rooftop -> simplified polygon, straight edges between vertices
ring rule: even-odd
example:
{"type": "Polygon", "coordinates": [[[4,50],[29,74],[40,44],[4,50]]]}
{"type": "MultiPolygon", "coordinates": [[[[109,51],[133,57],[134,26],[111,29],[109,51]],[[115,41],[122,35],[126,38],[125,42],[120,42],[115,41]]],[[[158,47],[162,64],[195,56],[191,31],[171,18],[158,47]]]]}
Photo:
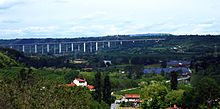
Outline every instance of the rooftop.
{"type": "Polygon", "coordinates": [[[92,85],[87,85],[86,87],[91,90],[92,89],[94,89],[94,86],[92,85]]]}
{"type": "Polygon", "coordinates": [[[188,68],[184,67],[180,67],[176,68],[147,68],[142,71],[146,74],[149,73],[153,73],[160,74],[162,72],[167,73],[171,73],[169,72],[175,71],[175,72],[183,74],[190,73],[190,70],[188,68]]]}
{"type": "Polygon", "coordinates": [[[74,79],[80,82],[85,82],[85,80],[80,78],[76,78],[74,79]]]}
{"type": "Polygon", "coordinates": [[[140,95],[138,94],[125,94],[125,98],[131,98],[135,99],[136,98],[140,98],[140,95]]]}

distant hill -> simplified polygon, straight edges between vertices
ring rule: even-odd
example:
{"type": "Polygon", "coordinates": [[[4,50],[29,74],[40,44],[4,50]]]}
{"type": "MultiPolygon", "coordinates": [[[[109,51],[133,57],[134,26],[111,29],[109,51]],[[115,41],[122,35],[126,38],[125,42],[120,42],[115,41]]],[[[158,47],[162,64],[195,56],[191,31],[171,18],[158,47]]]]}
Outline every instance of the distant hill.
{"type": "Polygon", "coordinates": [[[146,34],[130,34],[129,36],[135,37],[136,36],[143,36],[141,37],[146,36],[174,36],[172,34],[166,33],[148,33],[146,34]]]}
{"type": "Polygon", "coordinates": [[[36,39],[38,38],[32,39],[20,39],[2,40],[0,38],[0,46],[3,45],[23,44],[31,44],[36,43],[34,44],[41,43],[49,43],[47,42],[54,43],[71,42],[88,41],[98,41],[115,40],[121,40],[138,39],[146,39],[154,37],[155,38],[161,38],[172,39],[172,40],[176,38],[186,38],[184,39],[192,38],[209,37],[217,36],[219,37],[220,35],[175,35],[167,33],[148,33],[144,34],[137,34],[119,35],[112,35],[96,37],[90,37],[72,38],[52,38],[36,39]]]}

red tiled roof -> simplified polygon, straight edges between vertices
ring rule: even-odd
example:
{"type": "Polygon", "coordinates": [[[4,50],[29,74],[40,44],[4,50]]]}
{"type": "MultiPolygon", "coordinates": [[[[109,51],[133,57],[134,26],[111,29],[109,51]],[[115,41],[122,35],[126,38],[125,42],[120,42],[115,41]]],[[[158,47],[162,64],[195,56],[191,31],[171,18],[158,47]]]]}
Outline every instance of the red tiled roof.
{"type": "Polygon", "coordinates": [[[85,80],[80,78],[74,78],[80,82],[85,82],[85,80]]]}
{"type": "Polygon", "coordinates": [[[86,87],[89,89],[94,89],[94,86],[92,85],[87,85],[86,87]]]}
{"type": "Polygon", "coordinates": [[[140,95],[138,94],[125,94],[125,98],[140,98],[140,95]]]}
{"type": "Polygon", "coordinates": [[[68,84],[66,84],[66,86],[71,87],[76,86],[76,84],[72,83],[68,84]]]}

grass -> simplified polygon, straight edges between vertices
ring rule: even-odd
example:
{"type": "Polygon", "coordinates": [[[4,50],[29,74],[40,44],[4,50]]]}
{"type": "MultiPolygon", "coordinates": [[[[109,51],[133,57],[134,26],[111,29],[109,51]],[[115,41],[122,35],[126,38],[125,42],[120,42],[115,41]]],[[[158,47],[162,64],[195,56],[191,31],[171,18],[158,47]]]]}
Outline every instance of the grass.
{"type": "Polygon", "coordinates": [[[141,92],[140,93],[140,88],[139,87],[137,88],[133,88],[129,90],[129,89],[118,91],[115,92],[116,95],[120,95],[131,94],[140,94],[141,92]]]}
{"type": "Polygon", "coordinates": [[[114,92],[115,93],[111,96],[115,96],[117,100],[121,99],[125,94],[140,94],[141,92],[140,91],[140,87],[135,88],[127,89],[123,90],[114,92]]]}
{"type": "Polygon", "coordinates": [[[80,75],[84,77],[93,78],[95,78],[95,74],[97,73],[93,72],[80,72],[79,76],[80,75]]]}
{"type": "Polygon", "coordinates": [[[123,96],[121,95],[113,94],[112,96],[116,97],[117,100],[121,99],[123,96]]]}

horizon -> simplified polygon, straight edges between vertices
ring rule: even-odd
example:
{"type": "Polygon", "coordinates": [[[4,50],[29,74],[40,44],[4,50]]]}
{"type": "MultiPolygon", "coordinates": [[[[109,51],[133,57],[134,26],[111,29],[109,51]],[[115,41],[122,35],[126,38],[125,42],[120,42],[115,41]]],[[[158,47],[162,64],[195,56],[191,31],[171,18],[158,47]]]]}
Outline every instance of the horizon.
{"type": "Polygon", "coordinates": [[[31,39],[68,39],[83,38],[92,38],[101,37],[116,36],[124,36],[122,35],[128,36],[132,36],[130,37],[137,36],[147,37],[151,37],[161,34],[167,35],[180,36],[191,36],[189,35],[194,36],[209,36],[207,35],[216,36],[220,36],[220,34],[180,34],[176,35],[178,34],[163,33],[145,33],[141,34],[117,34],[113,35],[97,36],[86,36],[82,37],[84,36],[74,37],[39,37],[39,38],[37,37],[33,38],[29,37],[23,38],[0,38],[0,40],[16,40],[31,39]]]}
{"type": "Polygon", "coordinates": [[[36,38],[36,40],[40,39],[38,40],[45,39],[69,39],[84,38],[94,38],[101,37],[105,37],[112,36],[110,37],[115,36],[124,36],[122,35],[128,36],[132,36],[130,37],[136,36],[149,37],[153,37],[160,34],[178,36],[209,36],[207,35],[216,36],[220,36],[220,34],[179,34],[179,35],[167,33],[144,33],[146,34],[142,33],[144,34],[119,34],[113,35],[97,36],[81,37],[53,37],[37,38],[38,37],[34,38],[9,38],[11,39],[5,38],[0,38],[0,40],[20,40],[31,39],[35,40],[36,38]]]}
{"type": "Polygon", "coordinates": [[[219,35],[220,33],[220,16],[217,12],[220,8],[220,2],[216,0],[144,0],[104,0],[106,1],[98,0],[49,0],[45,1],[41,0],[31,0],[27,1],[23,0],[0,0],[0,39],[26,39],[35,38],[39,39],[46,38],[69,38],[92,37],[98,37],[112,35],[146,34],[151,33],[155,34],[165,33],[177,35],[219,35]]]}

